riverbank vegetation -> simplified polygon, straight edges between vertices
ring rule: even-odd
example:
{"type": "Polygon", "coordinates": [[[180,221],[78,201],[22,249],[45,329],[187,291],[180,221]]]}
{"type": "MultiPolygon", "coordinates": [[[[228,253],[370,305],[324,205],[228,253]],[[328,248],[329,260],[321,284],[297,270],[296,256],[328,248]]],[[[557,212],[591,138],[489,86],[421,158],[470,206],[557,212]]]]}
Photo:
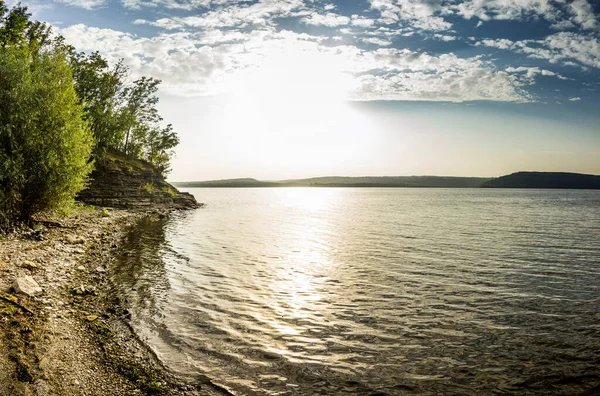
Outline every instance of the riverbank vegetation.
{"type": "Polygon", "coordinates": [[[109,152],[116,152],[134,160],[146,160],[161,173],[167,174],[173,151],[179,140],[171,125],[165,125],[157,109],[159,80],[147,76],[131,81],[131,72],[122,62],[112,65],[97,52],[89,53],[78,52],[60,36],[53,34],[51,27],[43,23],[31,20],[26,7],[18,5],[10,9],[0,0],[0,230],[6,230],[18,221],[29,221],[34,214],[47,210],[66,211],[73,206],[74,198],[87,184],[95,163],[103,160],[109,152]]]}

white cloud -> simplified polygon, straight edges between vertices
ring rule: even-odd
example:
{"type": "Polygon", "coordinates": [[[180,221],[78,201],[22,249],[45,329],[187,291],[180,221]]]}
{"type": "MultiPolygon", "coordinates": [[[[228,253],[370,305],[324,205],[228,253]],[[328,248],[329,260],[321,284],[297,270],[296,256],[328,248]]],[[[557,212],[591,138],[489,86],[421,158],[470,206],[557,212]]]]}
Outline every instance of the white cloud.
{"type": "Polygon", "coordinates": [[[174,19],[166,18],[162,18],[155,21],[150,21],[142,19],[135,20],[133,23],[136,24],[147,24],[169,30],[175,29],[182,28],[185,24],[181,22],[174,19]]]}
{"type": "Polygon", "coordinates": [[[149,8],[164,7],[170,9],[176,9],[189,11],[202,8],[206,9],[228,5],[228,6],[247,3],[247,0],[121,0],[121,4],[126,8],[137,10],[144,8],[149,8]]]}
{"type": "Polygon", "coordinates": [[[456,36],[438,34],[434,34],[433,37],[439,40],[448,42],[450,41],[454,41],[456,40],[456,36]]]}
{"type": "MultiPolygon", "coordinates": [[[[482,21],[501,20],[534,21],[541,18],[551,23],[553,28],[563,30],[579,27],[583,29],[597,29],[599,24],[589,0],[575,0],[568,2],[560,0],[369,0],[371,9],[379,12],[379,16],[376,20],[357,15],[349,17],[332,12],[338,7],[332,3],[316,5],[316,1],[290,0],[260,0],[253,2],[246,0],[120,0],[126,8],[134,9],[163,7],[170,9],[193,11],[202,9],[202,13],[187,18],[194,18],[194,27],[220,27],[258,25],[268,23],[275,17],[303,16],[303,21],[308,24],[335,27],[351,24],[355,26],[367,28],[376,25],[401,25],[429,31],[443,31],[451,29],[452,25],[446,17],[460,16],[466,19],[478,18],[477,27],[481,26],[482,21]]],[[[95,8],[108,0],[54,0],[86,8],[95,8]]]]}
{"type": "Polygon", "coordinates": [[[494,47],[526,54],[532,58],[545,59],[553,63],[562,61],[566,64],[572,64],[573,59],[584,65],[599,68],[600,68],[600,41],[595,36],[569,32],[560,32],[549,36],[542,40],[532,40],[512,41],[507,39],[485,40],[481,40],[475,44],[479,46],[483,46],[494,47]]]}
{"type": "MultiPolygon", "coordinates": [[[[186,2],[176,2],[172,0],[155,0],[144,2],[137,0],[123,0],[125,6],[134,9],[138,9],[144,6],[148,7],[160,5],[174,9],[193,10],[197,8],[209,8],[207,11],[195,16],[163,18],[162,21],[170,20],[172,24],[178,24],[182,26],[189,26],[199,28],[230,27],[241,27],[249,25],[263,25],[269,23],[272,19],[293,16],[297,16],[297,12],[303,9],[304,4],[302,0],[263,0],[250,4],[244,0],[194,0],[186,2]],[[226,7],[217,7],[225,4],[226,7]]],[[[156,21],[150,23],[156,25],[156,21]]]]}
{"type": "Polygon", "coordinates": [[[310,25],[317,25],[330,27],[334,27],[348,25],[351,20],[349,17],[340,15],[333,13],[320,14],[316,12],[314,12],[309,15],[302,18],[303,22],[310,25]]]}
{"type": "Polygon", "coordinates": [[[375,20],[361,16],[357,15],[352,15],[352,17],[351,24],[355,26],[366,28],[373,26],[375,24],[375,20]]]}
{"type": "Polygon", "coordinates": [[[106,0],[54,0],[57,2],[71,6],[90,10],[98,8],[105,5],[106,4],[106,0]]]}
{"type": "Polygon", "coordinates": [[[367,37],[360,40],[367,43],[374,44],[380,46],[389,46],[393,43],[391,41],[375,37],[367,37]]]}
{"type": "Polygon", "coordinates": [[[556,8],[551,5],[549,0],[468,0],[451,7],[455,12],[465,18],[470,19],[474,17],[484,21],[495,19],[500,20],[520,20],[529,18],[536,15],[552,20],[555,18],[556,8]]]}
{"type": "Polygon", "coordinates": [[[579,97],[573,97],[568,100],[574,102],[576,101],[580,101],[582,99],[579,97]]]}
{"type": "Polygon", "coordinates": [[[569,79],[558,73],[548,70],[537,67],[528,67],[521,66],[517,67],[509,67],[505,69],[506,72],[511,73],[522,73],[525,78],[528,79],[530,84],[534,84],[534,78],[539,75],[544,76],[549,76],[556,77],[562,80],[567,80],[569,79]]]}
{"type": "Polygon", "coordinates": [[[477,28],[482,25],[482,21],[497,20],[510,20],[519,21],[543,19],[550,22],[555,29],[568,29],[578,26],[584,29],[597,29],[598,21],[588,0],[574,0],[569,2],[562,0],[553,1],[549,0],[370,0],[371,8],[380,11],[380,22],[389,25],[398,23],[403,20],[420,29],[437,31],[450,29],[451,24],[444,18],[448,16],[460,16],[466,19],[478,18],[477,28]]]}
{"type": "Polygon", "coordinates": [[[594,29],[598,27],[598,21],[594,14],[591,4],[589,4],[587,0],[574,0],[568,7],[573,16],[571,20],[580,25],[583,29],[594,29]]]}
{"type": "Polygon", "coordinates": [[[526,96],[518,92],[512,78],[508,74],[484,68],[474,68],[460,71],[446,70],[435,73],[418,72],[381,75],[365,75],[360,77],[360,87],[356,92],[356,97],[362,99],[411,100],[438,100],[457,102],[483,100],[506,101],[514,101],[523,102],[529,100],[526,96]]]}
{"type": "Polygon", "coordinates": [[[412,0],[370,0],[371,8],[380,12],[380,17],[379,22],[388,25],[396,24],[400,21],[407,21],[419,29],[437,31],[450,29],[452,25],[438,15],[443,11],[442,6],[443,0],[430,0],[426,1],[412,0]]]}
{"type": "Polygon", "coordinates": [[[460,58],[453,54],[434,55],[405,49],[383,48],[365,50],[352,45],[323,46],[321,37],[285,31],[278,32],[271,28],[255,29],[249,32],[209,29],[197,33],[183,32],[164,33],[152,38],[142,37],[109,29],[94,28],[79,24],[58,30],[79,50],[98,50],[112,62],[122,58],[132,69],[134,76],[149,75],[163,80],[163,88],[174,94],[203,95],[227,92],[238,87],[240,81],[248,81],[246,77],[270,64],[278,65],[272,69],[285,76],[285,80],[300,81],[311,89],[319,86],[312,79],[338,79],[347,91],[347,97],[362,100],[385,99],[468,101],[475,100],[523,101],[531,100],[521,88],[529,83],[524,73],[510,73],[496,69],[493,64],[478,57],[460,58]],[[287,65],[295,75],[285,75],[287,65]]]}

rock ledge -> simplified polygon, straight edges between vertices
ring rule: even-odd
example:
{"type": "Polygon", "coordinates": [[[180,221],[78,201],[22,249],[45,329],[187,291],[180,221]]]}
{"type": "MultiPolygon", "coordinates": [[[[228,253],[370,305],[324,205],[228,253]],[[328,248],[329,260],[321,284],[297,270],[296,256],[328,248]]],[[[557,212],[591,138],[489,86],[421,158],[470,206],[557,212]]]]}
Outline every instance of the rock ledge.
{"type": "Polygon", "coordinates": [[[131,159],[116,153],[107,153],[104,157],[96,162],[96,169],[92,172],[90,185],[77,196],[78,200],[91,205],[120,208],[137,209],[159,208],[176,209],[194,209],[202,206],[191,194],[178,191],[177,189],[165,181],[161,173],[154,168],[151,164],[144,161],[131,159]]]}

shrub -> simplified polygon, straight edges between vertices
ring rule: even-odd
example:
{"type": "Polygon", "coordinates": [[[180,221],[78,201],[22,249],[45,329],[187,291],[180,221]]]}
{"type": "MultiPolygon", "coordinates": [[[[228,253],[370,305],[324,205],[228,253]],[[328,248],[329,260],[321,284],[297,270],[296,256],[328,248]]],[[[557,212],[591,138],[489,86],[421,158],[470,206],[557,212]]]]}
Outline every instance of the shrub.
{"type": "Polygon", "coordinates": [[[27,220],[34,214],[43,210],[68,210],[73,204],[75,194],[84,188],[93,164],[89,160],[93,142],[91,132],[83,118],[83,110],[78,102],[65,46],[59,41],[45,41],[45,36],[36,41],[35,37],[5,43],[0,49],[0,228],[6,228],[16,219],[27,220]]]}

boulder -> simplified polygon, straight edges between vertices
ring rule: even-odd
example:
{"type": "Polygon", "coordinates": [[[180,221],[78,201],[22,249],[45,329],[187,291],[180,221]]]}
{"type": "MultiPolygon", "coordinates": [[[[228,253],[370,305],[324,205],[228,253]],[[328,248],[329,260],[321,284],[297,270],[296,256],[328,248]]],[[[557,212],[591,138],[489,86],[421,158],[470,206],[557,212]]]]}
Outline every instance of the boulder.
{"type": "Polygon", "coordinates": [[[24,294],[31,297],[41,294],[43,291],[37,282],[30,276],[25,276],[23,277],[18,277],[15,281],[13,286],[16,292],[24,294]]]}

